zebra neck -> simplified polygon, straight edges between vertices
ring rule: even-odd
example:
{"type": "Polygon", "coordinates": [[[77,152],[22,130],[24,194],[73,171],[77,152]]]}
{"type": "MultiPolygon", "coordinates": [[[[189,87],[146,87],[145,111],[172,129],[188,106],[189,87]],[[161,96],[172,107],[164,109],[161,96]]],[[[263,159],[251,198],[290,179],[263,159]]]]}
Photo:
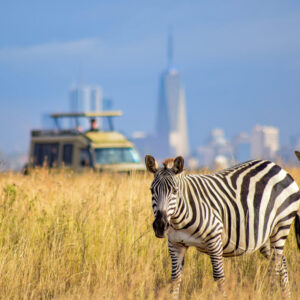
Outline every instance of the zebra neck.
{"type": "Polygon", "coordinates": [[[171,219],[171,223],[175,229],[181,229],[189,223],[195,218],[197,213],[196,210],[202,209],[202,206],[206,204],[203,201],[195,191],[192,186],[191,175],[182,175],[178,177],[179,191],[179,198],[177,208],[171,219]]]}
{"type": "Polygon", "coordinates": [[[180,195],[178,202],[177,208],[171,219],[171,223],[174,229],[185,229],[189,228],[192,232],[196,227],[199,229],[203,226],[205,227],[207,222],[202,218],[209,214],[215,216],[219,219],[220,214],[219,212],[219,208],[212,205],[206,195],[203,191],[203,186],[202,177],[197,175],[183,175],[178,178],[178,180],[180,195]]]}

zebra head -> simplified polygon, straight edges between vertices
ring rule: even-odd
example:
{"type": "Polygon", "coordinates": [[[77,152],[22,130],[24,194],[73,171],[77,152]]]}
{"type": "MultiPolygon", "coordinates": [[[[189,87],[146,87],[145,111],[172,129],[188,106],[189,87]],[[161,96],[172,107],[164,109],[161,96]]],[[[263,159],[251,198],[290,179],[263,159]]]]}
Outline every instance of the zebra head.
{"type": "Polygon", "coordinates": [[[174,159],[168,159],[164,161],[162,168],[159,168],[157,163],[153,157],[147,154],[145,158],[145,163],[148,171],[154,174],[154,179],[151,185],[152,201],[152,205],[155,219],[153,223],[153,227],[156,237],[161,238],[165,237],[168,231],[172,215],[176,212],[178,204],[179,194],[178,178],[175,176],[183,171],[184,161],[183,157],[179,156],[174,159]]]}

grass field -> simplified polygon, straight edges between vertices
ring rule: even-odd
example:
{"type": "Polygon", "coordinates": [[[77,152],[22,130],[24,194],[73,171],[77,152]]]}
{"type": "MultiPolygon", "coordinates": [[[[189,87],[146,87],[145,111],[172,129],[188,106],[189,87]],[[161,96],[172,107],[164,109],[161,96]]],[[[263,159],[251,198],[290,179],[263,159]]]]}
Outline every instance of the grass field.
{"type": "MultiPolygon", "coordinates": [[[[42,168],[28,176],[11,173],[0,173],[0,299],[169,299],[171,264],[168,256],[167,241],[155,238],[152,228],[153,219],[149,187],[153,177],[147,174],[127,176],[117,175],[102,175],[91,172],[80,175],[65,171],[48,171],[42,168]]],[[[268,262],[258,253],[237,258],[225,259],[226,288],[229,299],[282,299],[277,285],[272,293],[267,273],[268,262]]],[[[212,277],[211,263],[208,256],[189,248],[183,273],[181,299],[221,299],[212,277]]],[[[297,247],[294,233],[292,229],[285,250],[287,258],[293,299],[300,298],[300,252],[297,247]]],[[[292,169],[291,174],[300,185],[300,169],[292,169]]]]}

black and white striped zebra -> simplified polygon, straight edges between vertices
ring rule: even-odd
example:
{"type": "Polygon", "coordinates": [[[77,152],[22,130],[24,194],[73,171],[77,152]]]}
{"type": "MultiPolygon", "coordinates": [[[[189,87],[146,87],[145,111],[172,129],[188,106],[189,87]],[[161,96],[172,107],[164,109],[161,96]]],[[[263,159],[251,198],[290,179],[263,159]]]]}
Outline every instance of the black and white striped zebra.
{"type": "Polygon", "coordinates": [[[153,228],[156,236],[162,238],[168,235],[169,252],[172,260],[172,277],[174,298],[178,298],[182,270],[186,251],[189,246],[194,246],[200,251],[210,255],[213,269],[213,276],[222,292],[225,278],[223,268],[223,257],[229,257],[241,255],[259,250],[267,258],[271,258],[272,267],[280,277],[281,287],[285,296],[290,296],[286,262],[283,252],[284,244],[289,233],[290,227],[294,219],[297,243],[300,250],[300,194],[298,186],[291,176],[279,166],[269,161],[259,160],[249,161],[211,175],[186,175],[182,173],[184,165],[184,159],[180,156],[175,159],[167,159],[160,168],[152,156],[146,155],[145,160],[147,169],[154,174],[154,179],[151,185],[152,203],[155,218],[153,228]]]}

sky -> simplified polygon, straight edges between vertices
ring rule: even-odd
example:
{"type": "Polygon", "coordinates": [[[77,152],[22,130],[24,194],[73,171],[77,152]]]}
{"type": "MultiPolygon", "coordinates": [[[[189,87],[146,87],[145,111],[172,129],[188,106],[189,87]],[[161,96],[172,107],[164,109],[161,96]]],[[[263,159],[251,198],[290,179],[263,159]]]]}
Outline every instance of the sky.
{"type": "Polygon", "coordinates": [[[130,137],[134,131],[154,132],[156,118],[160,75],[167,66],[167,43],[168,27],[172,27],[174,43],[174,63],[180,72],[185,90],[190,144],[191,150],[203,144],[212,129],[219,127],[223,128],[228,140],[241,131],[250,132],[255,124],[279,127],[281,145],[288,144],[291,136],[300,134],[300,0],[206,1],[141,1],[137,0],[127,1],[68,1],[17,1],[0,1],[0,152],[28,152],[31,128],[41,128],[41,114],[69,110],[69,90],[75,83],[97,84],[102,87],[104,97],[113,99],[114,107],[123,111],[124,116],[116,120],[116,127],[130,137]]]}

